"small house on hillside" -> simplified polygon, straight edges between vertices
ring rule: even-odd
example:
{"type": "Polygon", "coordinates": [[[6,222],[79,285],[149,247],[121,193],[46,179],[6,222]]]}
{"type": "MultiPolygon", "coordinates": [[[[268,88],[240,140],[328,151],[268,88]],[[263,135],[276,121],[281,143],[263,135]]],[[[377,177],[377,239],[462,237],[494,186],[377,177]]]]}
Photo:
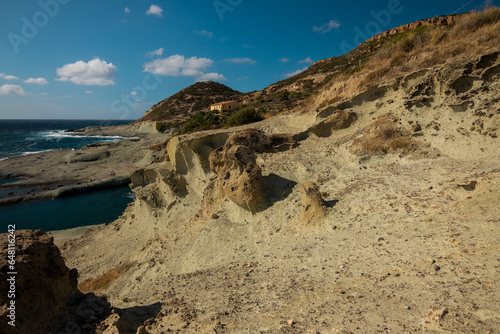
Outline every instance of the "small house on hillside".
{"type": "Polygon", "coordinates": [[[231,112],[237,110],[241,105],[242,104],[236,101],[226,101],[224,102],[216,103],[211,105],[210,108],[211,111],[218,111],[221,113],[227,112],[231,112]]]}

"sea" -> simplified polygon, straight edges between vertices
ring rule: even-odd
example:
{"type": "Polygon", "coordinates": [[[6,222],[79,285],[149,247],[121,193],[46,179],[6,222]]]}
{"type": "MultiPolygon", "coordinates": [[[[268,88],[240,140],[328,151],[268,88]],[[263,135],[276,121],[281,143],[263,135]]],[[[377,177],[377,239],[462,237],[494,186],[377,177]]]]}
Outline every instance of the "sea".
{"type": "MultiPolygon", "coordinates": [[[[121,215],[129,203],[133,201],[134,196],[129,187],[117,188],[82,194],[71,197],[19,203],[14,205],[0,206],[0,233],[6,232],[9,224],[16,224],[16,230],[23,229],[41,229],[47,231],[59,230],[91,225],[107,223],[114,221],[121,215]]],[[[112,126],[128,124],[132,120],[0,120],[0,160],[41,152],[65,149],[75,149],[89,144],[114,141],[122,139],[124,137],[110,136],[84,136],[74,131],[88,126],[112,126]]],[[[0,179],[0,184],[15,182],[17,179],[0,179]]],[[[8,197],[7,192],[0,189],[0,198],[8,197]]]]}

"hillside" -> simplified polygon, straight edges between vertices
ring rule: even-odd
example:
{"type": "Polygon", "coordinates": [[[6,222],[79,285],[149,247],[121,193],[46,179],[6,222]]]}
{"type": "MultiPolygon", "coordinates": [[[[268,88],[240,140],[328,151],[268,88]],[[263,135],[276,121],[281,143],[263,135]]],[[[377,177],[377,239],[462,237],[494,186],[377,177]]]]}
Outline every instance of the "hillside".
{"type": "Polygon", "coordinates": [[[136,200],[118,220],[62,247],[68,266],[79,268],[81,289],[107,296],[117,313],[106,321],[110,328],[122,327],[134,308],[148,321],[129,322],[129,332],[159,333],[169,330],[184,333],[294,333],[405,332],[424,331],[432,333],[494,332],[500,325],[500,303],[493,297],[499,293],[500,279],[498,271],[500,178],[500,144],[500,52],[465,57],[381,83],[350,98],[309,113],[277,117],[238,128],[207,131],[170,138],[163,159],[131,175],[136,200]],[[98,288],[108,277],[116,277],[105,289],[98,288]]]}
{"type": "MultiPolygon", "coordinates": [[[[498,29],[499,12],[497,7],[480,12],[474,12],[467,15],[444,16],[421,20],[400,26],[377,35],[362,43],[347,54],[322,60],[312,64],[309,68],[293,77],[272,84],[262,90],[245,94],[234,91],[228,87],[214,82],[198,83],[185,89],[152,107],[145,116],[137,121],[161,121],[178,123],[187,120],[198,112],[207,110],[211,103],[225,100],[238,99],[270,116],[274,116],[284,112],[305,112],[334,103],[350,96],[379,82],[440,64],[463,53],[470,55],[477,55],[495,49],[498,44],[498,29]]],[[[218,127],[222,127],[226,124],[222,123],[218,127]]]]}
{"type": "Polygon", "coordinates": [[[244,94],[234,90],[222,84],[208,81],[210,82],[198,82],[182,90],[170,97],[154,105],[147,111],[145,116],[135,122],[153,121],[171,123],[176,123],[187,120],[196,113],[200,111],[207,110],[211,104],[224,101],[235,100],[240,100],[244,94]]]}
{"type": "Polygon", "coordinates": [[[347,54],[322,60],[312,64],[308,69],[293,77],[273,84],[261,91],[254,93],[253,98],[258,104],[272,102],[270,109],[275,101],[285,94],[289,97],[287,108],[280,107],[274,111],[307,111],[325,106],[349,97],[383,81],[441,64],[463,54],[471,56],[498,49],[499,41],[498,34],[499,30],[500,10],[494,7],[483,11],[458,15],[444,16],[421,20],[394,28],[377,35],[362,43],[347,54]]]}
{"type": "MultiPolygon", "coordinates": [[[[59,246],[68,268],[78,268],[78,286],[87,298],[68,304],[65,318],[81,322],[74,309],[94,315],[86,326],[96,333],[411,333],[496,333],[500,327],[499,276],[500,208],[500,8],[406,25],[375,37],[347,55],[315,63],[308,71],[253,94],[255,107],[285,108],[287,112],[242,126],[175,135],[165,132],[164,144],[151,147],[155,160],[130,174],[135,199],[120,218],[59,246]]],[[[69,320],[62,321],[54,331],[72,326],[69,320]]],[[[62,314],[66,305],[57,298],[62,314]]],[[[60,274],[60,285],[68,284],[60,274]]],[[[73,274],[69,283],[76,284],[73,274]]]]}

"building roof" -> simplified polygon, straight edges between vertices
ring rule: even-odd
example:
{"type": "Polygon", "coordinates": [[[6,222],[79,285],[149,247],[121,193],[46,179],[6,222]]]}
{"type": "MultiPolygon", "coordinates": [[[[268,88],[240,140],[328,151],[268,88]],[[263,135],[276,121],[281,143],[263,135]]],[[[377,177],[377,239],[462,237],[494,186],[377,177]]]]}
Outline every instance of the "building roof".
{"type": "Polygon", "coordinates": [[[224,105],[232,103],[237,103],[237,101],[223,101],[225,102],[221,102],[213,104],[210,106],[223,105],[224,105]]]}

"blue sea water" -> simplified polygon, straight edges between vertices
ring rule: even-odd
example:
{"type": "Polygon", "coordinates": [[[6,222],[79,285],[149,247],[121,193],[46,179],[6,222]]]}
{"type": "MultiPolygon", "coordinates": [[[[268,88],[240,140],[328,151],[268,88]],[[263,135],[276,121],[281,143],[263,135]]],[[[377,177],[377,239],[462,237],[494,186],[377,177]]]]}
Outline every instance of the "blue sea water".
{"type": "Polygon", "coordinates": [[[90,126],[107,126],[129,124],[130,120],[108,120],[104,121],[100,120],[0,120],[0,160],[10,157],[52,150],[77,148],[89,144],[100,142],[113,141],[121,137],[110,137],[94,136],[90,137],[80,136],[71,131],[90,126]]]}
{"type": "Polygon", "coordinates": [[[129,187],[120,187],[117,188],[82,194],[71,197],[53,199],[30,202],[23,202],[18,204],[0,207],[0,233],[6,233],[9,224],[15,224],[16,230],[25,229],[40,229],[48,231],[67,229],[83,226],[94,225],[112,222],[118,218],[124,211],[128,203],[132,202],[134,197],[129,187]]]}
{"type": "MultiPolygon", "coordinates": [[[[22,203],[6,206],[0,206],[0,233],[6,232],[8,224],[16,224],[16,229],[29,229],[58,230],[110,222],[118,218],[133,199],[133,195],[127,186],[113,189],[81,194],[73,197],[22,203]]],[[[74,130],[90,126],[106,126],[128,124],[128,120],[107,121],[97,120],[0,120],[0,160],[16,156],[45,151],[77,148],[93,143],[117,140],[121,137],[85,137],[72,135],[74,130]]],[[[0,185],[17,180],[0,179],[0,185]]]]}

